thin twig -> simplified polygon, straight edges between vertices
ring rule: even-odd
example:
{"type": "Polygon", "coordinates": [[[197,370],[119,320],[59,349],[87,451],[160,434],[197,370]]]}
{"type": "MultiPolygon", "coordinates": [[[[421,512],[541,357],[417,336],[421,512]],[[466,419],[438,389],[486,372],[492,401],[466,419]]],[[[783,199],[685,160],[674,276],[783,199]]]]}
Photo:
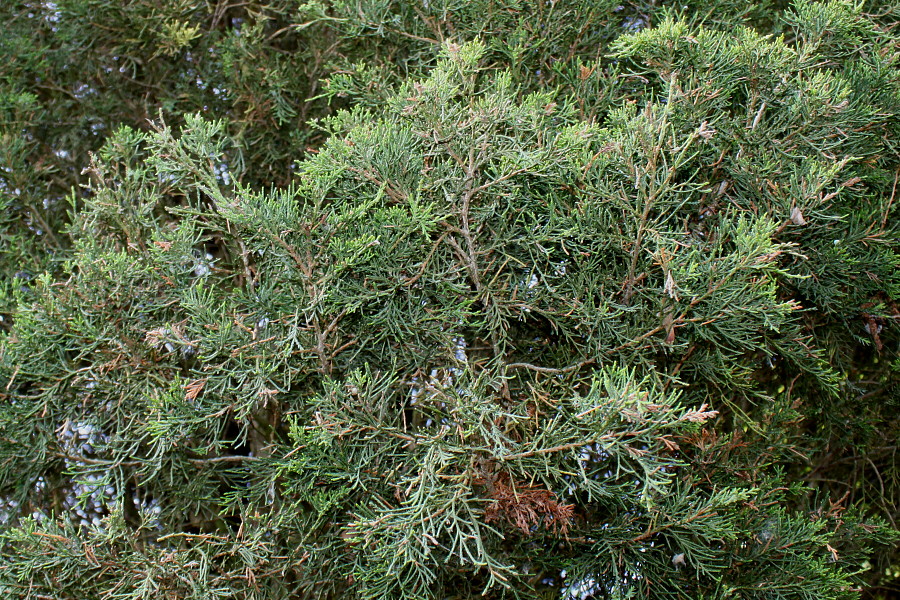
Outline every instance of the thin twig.
{"type": "Polygon", "coordinates": [[[557,368],[543,367],[524,362],[507,364],[506,367],[509,369],[524,368],[538,372],[556,374],[574,371],[584,366],[594,363],[596,359],[590,359],[562,368],[557,368]]]}
{"type": "MultiPolygon", "coordinates": [[[[130,467],[144,465],[151,461],[132,460],[128,461],[120,461],[104,459],[97,459],[60,453],[54,454],[58,457],[77,462],[88,464],[130,467]]],[[[226,455],[222,456],[207,458],[188,458],[187,461],[195,465],[200,466],[207,464],[230,462],[255,461],[260,459],[259,457],[238,455],[226,455]]]]}
{"type": "Polygon", "coordinates": [[[519,459],[539,455],[560,452],[585,446],[588,443],[584,441],[580,441],[549,448],[545,448],[498,457],[501,460],[506,461],[519,459]]]}

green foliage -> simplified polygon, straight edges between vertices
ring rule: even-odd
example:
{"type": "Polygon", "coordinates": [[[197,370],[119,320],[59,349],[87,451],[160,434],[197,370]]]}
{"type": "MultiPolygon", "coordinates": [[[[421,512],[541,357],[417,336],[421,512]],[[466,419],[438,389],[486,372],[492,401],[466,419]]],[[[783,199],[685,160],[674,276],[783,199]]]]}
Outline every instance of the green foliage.
{"type": "Polygon", "coordinates": [[[23,56],[0,67],[2,266],[0,352],[0,591],[9,598],[669,598],[850,599],[896,589],[899,476],[896,466],[900,272],[897,207],[900,76],[891,13],[871,14],[860,4],[697,2],[673,9],[591,2],[280,2],[220,3],[69,0],[52,3],[12,3],[3,53],[23,56]]]}

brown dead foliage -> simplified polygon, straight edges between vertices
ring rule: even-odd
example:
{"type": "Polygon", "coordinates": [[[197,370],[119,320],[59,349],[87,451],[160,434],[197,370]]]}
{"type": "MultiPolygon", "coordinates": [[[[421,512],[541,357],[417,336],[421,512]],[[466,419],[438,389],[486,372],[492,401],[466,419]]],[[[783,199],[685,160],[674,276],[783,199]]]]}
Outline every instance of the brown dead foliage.
{"type": "Polygon", "coordinates": [[[532,535],[543,527],[554,533],[561,533],[565,535],[574,516],[574,505],[565,505],[558,502],[554,493],[542,487],[520,483],[513,483],[508,474],[502,472],[493,479],[492,485],[488,486],[488,495],[493,501],[485,510],[485,522],[489,523],[499,521],[515,527],[526,535],[532,535]]]}

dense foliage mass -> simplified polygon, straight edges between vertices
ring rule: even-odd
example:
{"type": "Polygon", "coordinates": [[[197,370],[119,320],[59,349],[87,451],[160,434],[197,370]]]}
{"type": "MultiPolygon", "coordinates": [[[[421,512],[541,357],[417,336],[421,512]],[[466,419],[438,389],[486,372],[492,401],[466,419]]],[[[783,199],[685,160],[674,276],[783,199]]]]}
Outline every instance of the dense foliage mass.
{"type": "Polygon", "coordinates": [[[3,2],[0,74],[0,591],[4,598],[115,599],[164,598],[685,598],[807,599],[886,598],[900,590],[897,440],[900,429],[900,197],[900,11],[876,3],[695,1],[664,10],[654,2],[443,0],[253,0],[233,3],[190,0],[32,0],[3,2]]]}

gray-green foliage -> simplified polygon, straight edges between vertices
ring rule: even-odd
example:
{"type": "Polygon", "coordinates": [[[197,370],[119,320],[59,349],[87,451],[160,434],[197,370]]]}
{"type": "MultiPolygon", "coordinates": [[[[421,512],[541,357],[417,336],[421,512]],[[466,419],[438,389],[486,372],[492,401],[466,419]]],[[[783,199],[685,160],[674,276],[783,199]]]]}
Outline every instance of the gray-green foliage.
{"type": "MultiPolygon", "coordinates": [[[[256,70],[257,52],[229,50],[222,64],[259,89],[349,94],[355,104],[296,133],[280,129],[297,108],[288,99],[273,134],[257,121],[238,124],[234,104],[217,119],[166,107],[147,131],[118,126],[89,161],[84,187],[69,194],[70,223],[53,234],[65,241],[31,284],[4,287],[13,325],[0,341],[0,488],[5,504],[0,591],[12,598],[488,598],[857,598],[864,583],[877,584],[864,565],[891,566],[898,483],[885,439],[896,434],[898,252],[896,210],[900,100],[896,35],[854,4],[800,2],[781,18],[726,3],[655,14],[654,27],[618,36],[614,5],[577,14],[574,3],[552,3],[534,18],[553,24],[546,45],[572,44],[551,85],[533,72],[551,67],[520,4],[304,3],[290,35],[330,31],[336,63],[354,62],[324,84],[288,77],[287,56],[256,70]],[[292,152],[297,160],[285,185],[259,185],[292,152]],[[490,35],[491,28],[524,36],[519,59],[490,35]],[[613,42],[608,56],[589,56],[579,44],[589,32],[592,44],[613,42]],[[271,147],[272,156],[247,154],[250,131],[271,147]],[[854,484],[869,460],[882,488],[854,484]],[[787,34],[777,38],[726,25],[749,22],[787,34]],[[302,161],[296,139],[323,141],[302,161]],[[375,48],[363,53],[353,36],[366,34],[375,48]],[[238,155],[246,161],[240,173],[222,171],[238,155]],[[448,41],[437,51],[422,26],[448,41]],[[375,78],[368,89],[358,87],[360,73],[375,78]]],[[[195,38],[202,8],[181,1],[158,37],[133,46],[161,61],[219,37],[195,38]]],[[[156,9],[142,4],[117,16],[150,23],[156,9]]],[[[8,114],[37,105],[21,89],[8,114]]],[[[60,3],[83,17],[102,3],[60,3]]],[[[258,25],[259,44],[287,34],[258,25]]]]}

